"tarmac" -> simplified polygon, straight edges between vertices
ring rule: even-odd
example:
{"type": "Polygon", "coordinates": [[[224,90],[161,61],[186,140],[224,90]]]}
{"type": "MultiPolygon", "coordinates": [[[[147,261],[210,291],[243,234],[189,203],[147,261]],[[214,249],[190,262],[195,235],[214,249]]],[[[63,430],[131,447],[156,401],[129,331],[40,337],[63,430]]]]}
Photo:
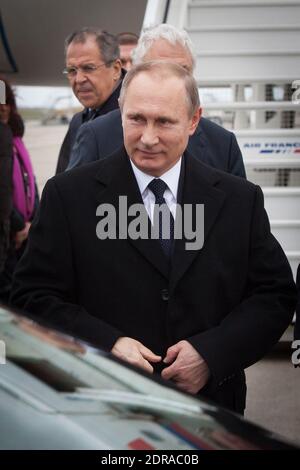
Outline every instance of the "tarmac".
{"type": "MultiPolygon", "coordinates": [[[[300,444],[300,366],[295,368],[291,362],[292,348],[291,350],[292,330],[291,328],[284,339],[271,354],[246,370],[248,392],[247,393],[247,405],[245,414],[246,418],[288,439],[300,444]]],[[[34,121],[26,123],[25,142],[30,153],[35,172],[40,193],[48,179],[54,175],[59,151],[62,142],[67,130],[67,125],[51,125],[43,126],[34,121]]],[[[249,347],[251,347],[251,341],[255,341],[255,337],[249,340],[249,347]]]]}

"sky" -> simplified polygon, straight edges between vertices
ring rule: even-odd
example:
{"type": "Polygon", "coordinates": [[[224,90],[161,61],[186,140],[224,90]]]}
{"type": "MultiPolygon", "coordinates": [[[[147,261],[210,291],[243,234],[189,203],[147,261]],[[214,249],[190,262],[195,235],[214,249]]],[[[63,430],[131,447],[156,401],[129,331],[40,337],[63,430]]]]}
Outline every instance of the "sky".
{"type": "Polygon", "coordinates": [[[20,86],[16,86],[17,106],[21,108],[26,107],[35,107],[58,108],[75,107],[80,106],[80,104],[73,94],[71,88],[67,87],[54,87],[20,86]]]}

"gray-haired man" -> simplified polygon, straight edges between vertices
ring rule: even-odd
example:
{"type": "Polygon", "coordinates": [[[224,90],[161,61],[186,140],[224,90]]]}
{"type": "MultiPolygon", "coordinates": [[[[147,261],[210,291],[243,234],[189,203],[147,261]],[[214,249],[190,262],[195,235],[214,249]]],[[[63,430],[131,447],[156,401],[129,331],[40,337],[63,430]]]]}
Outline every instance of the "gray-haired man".
{"type": "Polygon", "coordinates": [[[71,34],[66,40],[65,44],[66,66],[64,72],[67,77],[75,95],[80,102],[85,107],[84,111],[77,113],[72,119],[67,133],[60,151],[56,172],[59,173],[65,170],[69,163],[70,155],[78,129],[85,122],[107,113],[118,108],[118,100],[123,74],[121,68],[120,53],[118,43],[116,37],[100,29],[88,27],[77,31],[71,34]]]}

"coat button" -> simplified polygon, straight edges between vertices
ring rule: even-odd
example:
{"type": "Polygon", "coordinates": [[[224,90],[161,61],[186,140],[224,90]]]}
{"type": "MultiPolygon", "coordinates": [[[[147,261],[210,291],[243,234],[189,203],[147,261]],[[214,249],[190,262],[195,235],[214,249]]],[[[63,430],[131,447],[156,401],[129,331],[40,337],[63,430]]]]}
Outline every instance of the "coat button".
{"type": "Polygon", "coordinates": [[[167,289],[162,289],[161,294],[161,296],[162,300],[167,301],[169,300],[169,293],[167,289]]]}

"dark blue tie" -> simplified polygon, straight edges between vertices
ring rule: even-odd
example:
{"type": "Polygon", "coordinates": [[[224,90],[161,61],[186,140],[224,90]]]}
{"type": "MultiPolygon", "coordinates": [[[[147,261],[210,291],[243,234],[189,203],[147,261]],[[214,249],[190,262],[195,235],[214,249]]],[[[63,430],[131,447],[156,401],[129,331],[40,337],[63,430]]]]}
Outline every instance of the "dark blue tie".
{"type": "Polygon", "coordinates": [[[151,181],[148,185],[148,187],[153,193],[155,197],[155,207],[153,217],[153,225],[158,219],[158,227],[156,227],[157,231],[159,235],[159,241],[164,252],[168,259],[171,257],[174,237],[174,219],[172,214],[167,205],[165,200],[163,196],[165,191],[168,187],[166,183],[162,179],[156,178],[151,181]],[[159,217],[157,217],[156,213],[161,206],[165,205],[164,206],[164,213],[159,212],[159,217]],[[166,234],[166,230],[170,225],[170,229],[166,234]]]}

